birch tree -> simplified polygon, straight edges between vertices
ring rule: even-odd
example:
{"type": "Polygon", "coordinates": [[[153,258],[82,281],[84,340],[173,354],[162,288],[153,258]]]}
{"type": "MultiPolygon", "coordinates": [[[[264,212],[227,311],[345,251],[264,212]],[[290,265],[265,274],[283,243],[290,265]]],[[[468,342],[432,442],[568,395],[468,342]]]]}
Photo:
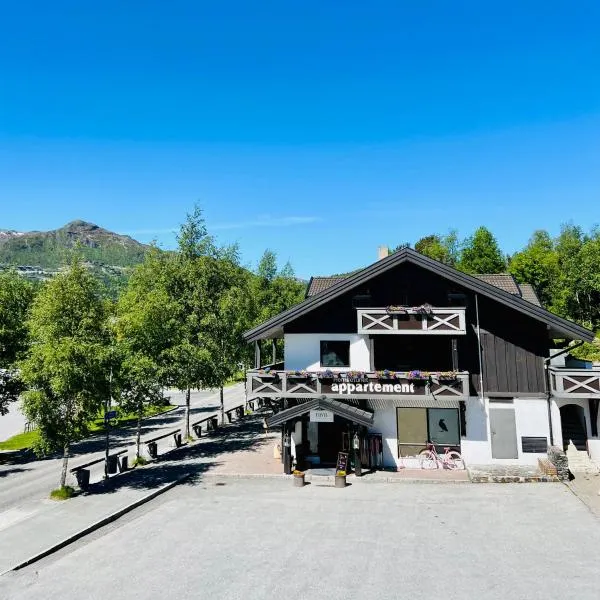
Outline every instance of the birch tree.
{"type": "Polygon", "coordinates": [[[106,324],[106,306],[101,298],[97,283],[80,262],[75,258],[68,269],[44,284],[33,303],[30,317],[27,324],[31,341],[29,356],[20,363],[22,377],[29,390],[24,394],[23,408],[28,419],[35,422],[40,435],[35,449],[39,454],[61,449],[63,458],[59,487],[65,488],[70,448],[72,443],[84,437],[88,432],[87,423],[98,414],[109,392],[108,369],[109,351],[106,324]]]}

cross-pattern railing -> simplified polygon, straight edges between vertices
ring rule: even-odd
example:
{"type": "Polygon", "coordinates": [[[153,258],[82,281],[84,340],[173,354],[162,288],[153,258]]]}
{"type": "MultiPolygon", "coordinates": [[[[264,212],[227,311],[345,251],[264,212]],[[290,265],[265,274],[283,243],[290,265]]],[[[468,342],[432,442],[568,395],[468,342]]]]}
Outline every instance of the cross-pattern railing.
{"type": "Polygon", "coordinates": [[[248,400],[259,397],[285,397],[312,398],[324,395],[331,397],[349,397],[362,399],[391,397],[395,395],[436,397],[448,399],[466,399],[469,395],[469,373],[461,372],[455,374],[427,373],[421,378],[410,378],[397,373],[385,376],[380,372],[359,373],[355,372],[337,372],[325,377],[323,372],[267,371],[254,370],[247,373],[246,395],[248,400]]]}
{"type": "Polygon", "coordinates": [[[549,368],[552,394],[557,397],[580,398],[600,397],[600,369],[573,369],[549,368]]]}
{"type": "Polygon", "coordinates": [[[448,335],[462,335],[466,334],[465,308],[441,308],[433,307],[426,311],[408,308],[402,308],[398,310],[392,310],[384,308],[371,308],[357,309],[357,333],[363,334],[448,335]]]}

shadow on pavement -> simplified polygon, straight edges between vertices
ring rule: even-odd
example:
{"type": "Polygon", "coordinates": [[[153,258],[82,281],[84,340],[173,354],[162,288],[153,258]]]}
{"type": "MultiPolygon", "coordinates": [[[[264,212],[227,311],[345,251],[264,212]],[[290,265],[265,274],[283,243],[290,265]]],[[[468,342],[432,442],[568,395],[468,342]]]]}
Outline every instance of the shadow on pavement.
{"type": "Polygon", "coordinates": [[[3,477],[16,473],[21,472],[28,471],[32,469],[14,468],[10,468],[12,469],[0,470],[0,478],[3,477]]]}
{"type": "Polygon", "coordinates": [[[153,490],[186,475],[190,476],[184,483],[189,485],[197,482],[203,474],[220,465],[219,457],[241,451],[257,451],[266,443],[272,442],[265,438],[261,418],[249,417],[221,428],[209,436],[204,437],[192,445],[183,446],[159,457],[156,461],[144,467],[137,468],[104,481],[90,485],[88,493],[93,494],[113,493],[125,488],[153,490]]]}

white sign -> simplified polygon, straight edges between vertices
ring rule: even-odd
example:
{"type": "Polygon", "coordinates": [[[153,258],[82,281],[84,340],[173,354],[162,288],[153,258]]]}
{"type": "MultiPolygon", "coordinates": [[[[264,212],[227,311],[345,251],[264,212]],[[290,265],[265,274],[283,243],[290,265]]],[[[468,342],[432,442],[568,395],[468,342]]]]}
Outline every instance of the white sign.
{"type": "Polygon", "coordinates": [[[334,393],[350,395],[354,393],[398,394],[415,394],[415,387],[414,383],[405,382],[401,383],[386,383],[382,384],[378,382],[349,383],[333,383],[331,386],[331,392],[334,393]]]}
{"type": "Polygon", "coordinates": [[[310,422],[334,422],[334,413],[331,411],[314,409],[310,411],[310,422]]]}

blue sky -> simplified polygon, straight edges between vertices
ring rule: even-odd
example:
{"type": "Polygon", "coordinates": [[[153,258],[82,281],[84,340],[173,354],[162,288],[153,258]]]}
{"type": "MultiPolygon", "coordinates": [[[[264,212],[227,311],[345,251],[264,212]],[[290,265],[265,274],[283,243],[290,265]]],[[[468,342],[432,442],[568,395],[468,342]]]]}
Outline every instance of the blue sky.
{"type": "Polygon", "coordinates": [[[276,251],[282,261],[290,259],[300,276],[346,271],[373,262],[378,244],[392,245],[455,228],[464,237],[481,223],[491,228],[507,251],[517,250],[537,227],[556,233],[562,222],[572,220],[587,228],[600,221],[600,3],[594,0],[576,2],[352,1],[339,2],[145,1],[87,3],[58,1],[6,3],[0,22],[0,229],[52,229],[78,217],[146,241],[156,239],[165,247],[173,246],[173,232],[196,201],[204,208],[209,229],[224,243],[238,241],[246,263],[254,264],[266,246],[276,251]]]}

